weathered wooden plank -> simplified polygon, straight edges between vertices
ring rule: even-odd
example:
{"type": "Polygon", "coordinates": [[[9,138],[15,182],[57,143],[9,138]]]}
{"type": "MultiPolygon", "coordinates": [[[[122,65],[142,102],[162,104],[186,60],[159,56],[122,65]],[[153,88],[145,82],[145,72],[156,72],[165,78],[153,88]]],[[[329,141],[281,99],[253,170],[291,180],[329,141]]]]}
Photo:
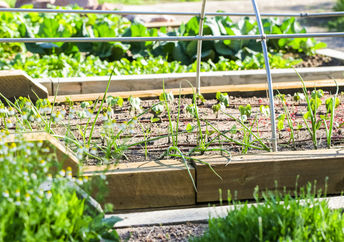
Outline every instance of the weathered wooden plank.
{"type": "Polygon", "coordinates": [[[236,193],[238,199],[249,199],[253,198],[253,193],[256,186],[263,190],[267,189],[272,190],[276,188],[281,190],[285,187],[289,190],[295,190],[296,181],[298,176],[298,186],[304,185],[308,182],[312,182],[317,179],[317,187],[324,189],[325,185],[325,179],[328,178],[327,185],[328,194],[340,194],[344,189],[344,150],[338,149],[332,149],[328,150],[296,151],[287,152],[270,153],[255,155],[249,155],[233,157],[232,161],[228,163],[227,159],[219,157],[202,158],[202,160],[210,163],[223,180],[220,180],[207,166],[197,163],[195,165],[196,169],[197,193],[197,202],[219,201],[219,189],[223,190],[223,199],[227,199],[227,190],[230,190],[232,195],[236,193]]]}
{"type": "MultiPolygon", "coordinates": [[[[165,88],[179,88],[180,84],[184,87],[189,87],[189,82],[196,86],[196,73],[174,73],[170,74],[160,74],[138,75],[116,76],[112,76],[109,92],[125,92],[143,90],[147,90],[162,89],[162,83],[164,80],[165,88]]],[[[266,82],[266,74],[265,70],[247,70],[243,71],[231,71],[201,72],[201,86],[205,87],[209,86],[238,85],[264,83],[266,82]]],[[[65,78],[51,78],[54,93],[58,89],[58,95],[86,94],[91,93],[100,93],[104,92],[110,77],[105,75],[104,77],[87,77],[65,78]]],[[[299,68],[295,70],[306,80],[320,80],[336,78],[341,79],[343,76],[344,66],[338,66],[336,67],[299,68]]],[[[272,69],[272,74],[273,82],[293,82],[300,80],[294,69],[272,69]]]]}
{"type": "Polygon", "coordinates": [[[40,98],[48,98],[48,92],[47,88],[27,75],[25,72],[16,70],[6,70],[4,71],[0,71],[0,88],[1,92],[6,98],[11,99],[17,98],[20,96],[27,97],[29,96],[33,101],[37,100],[37,96],[40,98]]]}
{"type": "MultiPolygon", "coordinates": [[[[267,90],[267,86],[264,82],[259,84],[233,85],[213,86],[205,87],[201,87],[201,94],[210,94],[218,92],[216,91],[227,92],[231,94],[240,93],[247,95],[253,94],[258,92],[262,92],[267,90]]],[[[131,95],[135,97],[147,98],[152,97],[158,97],[162,93],[162,89],[157,90],[144,90],[140,91],[120,92],[109,92],[108,95],[116,96],[120,96],[123,98],[127,98],[131,95]]],[[[87,101],[99,99],[102,99],[104,94],[102,93],[98,93],[92,94],[65,95],[56,97],[56,102],[65,102],[67,97],[73,101],[87,101]]],[[[331,80],[317,80],[313,81],[305,81],[306,88],[323,88],[336,87],[335,81],[331,80]]],[[[290,82],[286,83],[273,83],[273,88],[276,90],[287,90],[285,89],[296,90],[301,89],[303,83],[299,82],[290,82]]],[[[183,95],[188,95],[194,93],[196,89],[190,88],[176,88],[172,89],[166,89],[167,92],[171,92],[175,95],[179,95],[180,92],[183,95]]],[[[337,82],[340,87],[344,87],[344,79],[338,79],[337,82]]],[[[52,102],[55,97],[51,96],[49,98],[52,102]]]]}
{"type": "MultiPolygon", "coordinates": [[[[85,167],[83,174],[87,176],[100,176],[104,171],[108,185],[108,194],[105,199],[105,202],[114,204],[116,210],[161,207],[189,205],[195,204],[195,191],[190,177],[184,165],[178,161],[174,160],[166,160],[162,161],[156,161],[119,164],[118,166],[106,167],[85,167]]],[[[193,178],[195,174],[194,168],[190,167],[193,178]]]]}
{"type": "Polygon", "coordinates": [[[49,134],[45,132],[29,132],[27,133],[23,133],[21,138],[17,133],[17,135],[13,134],[8,135],[5,140],[5,142],[15,142],[19,140],[23,140],[29,142],[38,142],[42,141],[43,142],[42,147],[44,147],[49,148],[51,153],[56,153],[57,161],[61,164],[63,169],[67,169],[67,167],[73,168],[72,169],[72,173],[73,175],[77,175],[79,171],[79,163],[77,159],[74,155],[72,151],[71,151],[65,146],[52,136],[49,134]]]}

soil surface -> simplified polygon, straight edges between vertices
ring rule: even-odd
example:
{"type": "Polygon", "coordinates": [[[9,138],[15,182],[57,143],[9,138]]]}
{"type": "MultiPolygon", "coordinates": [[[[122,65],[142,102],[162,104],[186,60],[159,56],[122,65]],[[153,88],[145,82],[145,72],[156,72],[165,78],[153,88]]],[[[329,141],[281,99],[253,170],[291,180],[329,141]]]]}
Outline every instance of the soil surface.
{"type": "Polygon", "coordinates": [[[302,67],[315,67],[334,66],[339,66],[343,65],[343,61],[327,56],[321,55],[308,56],[304,54],[303,55],[299,55],[295,57],[297,58],[301,58],[303,61],[299,64],[295,66],[295,68],[302,67]]]}
{"type": "Polygon", "coordinates": [[[202,235],[208,227],[208,224],[203,224],[199,223],[197,224],[189,223],[185,223],[187,224],[173,225],[150,226],[130,228],[117,229],[117,231],[123,241],[167,241],[176,241],[181,242],[188,241],[189,238],[194,237],[198,237],[202,235]]]}
{"type": "MultiPolygon", "coordinates": [[[[246,98],[230,96],[224,97],[228,102],[227,106],[215,99],[199,100],[196,103],[198,115],[195,115],[195,104],[191,98],[187,97],[176,98],[165,103],[157,99],[141,100],[138,111],[126,99],[122,107],[115,107],[105,103],[99,114],[91,136],[92,126],[96,118],[99,105],[90,104],[87,108],[84,103],[65,104],[55,107],[52,115],[49,108],[39,116],[27,115],[35,111],[24,110],[22,115],[17,114],[18,118],[13,117],[11,123],[6,124],[10,130],[21,129],[28,131],[33,130],[44,130],[51,121],[51,130],[76,153],[79,159],[88,165],[92,165],[123,162],[137,162],[175,157],[180,158],[204,154],[228,156],[245,153],[267,152],[271,147],[271,125],[267,98],[257,97],[246,98]],[[220,111],[214,112],[214,107],[221,107],[220,111]],[[158,114],[153,109],[158,109],[162,113],[158,114]],[[89,137],[91,137],[90,146],[87,145],[89,137]],[[173,147],[178,147],[178,151],[173,147]]],[[[307,111],[306,100],[294,101],[295,96],[285,95],[285,106],[279,97],[275,97],[275,110],[279,150],[295,150],[314,149],[312,138],[302,117],[307,111]]],[[[316,131],[318,148],[327,148],[325,122],[328,127],[330,114],[325,107],[326,100],[332,96],[325,92],[317,111],[317,121],[320,128],[316,131]]],[[[335,111],[332,145],[341,145],[344,141],[343,131],[344,113],[344,94],[338,94],[340,103],[335,111]]],[[[2,123],[0,128],[6,128],[2,123]]],[[[307,125],[311,125],[308,119],[307,125]]]]}

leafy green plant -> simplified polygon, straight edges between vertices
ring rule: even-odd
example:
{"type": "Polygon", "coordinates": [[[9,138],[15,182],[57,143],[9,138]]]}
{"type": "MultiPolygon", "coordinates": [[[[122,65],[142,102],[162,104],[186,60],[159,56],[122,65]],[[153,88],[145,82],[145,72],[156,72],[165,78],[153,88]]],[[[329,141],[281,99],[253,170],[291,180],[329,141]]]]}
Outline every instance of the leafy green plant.
{"type": "Polygon", "coordinates": [[[157,122],[161,122],[161,118],[160,115],[164,112],[165,108],[165,106],[161,104],[154,106],[152,109],[153,116],[151,118],[151,122],[153,123],[157,122]]]}
{"type": "Polygon", "coordinates": [[[240,105],[239,107],[240,117],[243,122],[246,122],[249,117],[250,119],[252,112],[252,108],[250,104],[248,104],[245,106],[240,105]]]}
{"type": "Polygon", "coordinates": [[[297,92],[295,92],[293,97],[294,101],[298,102],[299,101],[305,100],[305,95],[303,93],[297,92]]]}
{"type": "MultiPolygon", "coordinates": [[[[180,72],[195,71],[195,65],[197,41],[183,42],[155,42],[154,41],[122,43],[117,42],[71,43],[28,43],[24,44],[4,43],[0,45],[1,54],[0,69],[7,69],[12,68],[24,70],[37,77],[48,76],[67,76],[106,75],[113,69],[115,74],[138,74],[147,71],[136,66],[145,66],[149,73],[151,67],[151,73],[160,73],[175,72],[178,68],[180,72]],[[26,50],[37,55],[25,55],[26,50]],[[131,60],[135,60],[133,66],[131,60]]],[[[194,36],[198,34],[199,28],[199,22],[197,17],[191,18],[186,24],[182,24],[179,29],[168,32],[166,28],[156,29],[148,29],[142,24],[137,22],[131,23],[125,18],[119,16],[106,14],[98,15],[87,15],[39,13],[2,13],[0,19],[1,30],[0,37],[7,38],[34,37],[38,38],[47,37],[111,37],[115,36],[132,37],[181,36],[194,36]]],[[[226,40],[224,41],[204,41],[202,51],[202,70],[209,69],[227,70],[264,68],[264,57],[260,50],[259,44],[254,40],[226,40]]],[[[313,54],[316,49],[323,47],[324,43],[318,43],[313,39],[296,38],[292,39],[270,40],[270,59],[272,68],[290,67],[301,61],[283,57],[283,53],[290,52],[313,54]]],[[[221,16],[216,17],[206,17],[204,27],[204,35],[222,35],[257,34],[258,30],[256,22],[246,17],[235,24],[229,17],[221,16]]],[[[275,19],[264,19],[264,27],[267,33],[277,34],[288,33],[305,33],[305,29],[300,27],[293,17],[282,21],[275,19]]],[[[66,7],[66,9],[80,9],[75,7],[66,7]]]]}
{"type": "Polygon", "coordinates": [[[141,99],[138,97],[129,96],[128,101],[130,106],[129,110],[131,111],[129,112],[134,112],[134,114],[137,114],[137,112],[141,112],[142,110],[140,104],[141,106],[141,99]]]}
{"type": "MultiPolygon", "coordinates": [[[[316,191],[312,191],[312,186],[310,183],[306,188],[302,188],[300,193],[294,198],[291,194],[284,194],[277,192],[263,192],[263,202],[255,204],[241,204],[234,201],[234,208],[229,210],[227,216],[220,218],[211,218],[209,221],[209,228],[202,237],[190,239],[193,241],[342,241],[344,238],[344,233],[342,229],[344,225],[344,218],[341,210],[330,208],[326,199],[318,200],[319,196],[316,191]]],[[[261,201],[257,198],[257,202],[261,201]]]]}
{"type": "Polygon", "coordinates": [[[122,98],[118,96],[114,97],[110,95],[111,96],[107,96],[106,98],[106,102],[109,107],[117,108],[118,107],[122,107],[123,105],[123,98],[122,98]]]}
{"type": "Polygon", "coordinates": [[[216,113],[216,117],[218,118],[219,111],[224,109],[229,106],[229,97],[227,93],[225,93],[217,92],[216,94],[217,104],[214,104],[212,107],[213,112],[216,113]]]}
{"type": "MultiPolygon", "coordinates": [[[[86,241],[107,239],[113,241],[119,241],[119,237],[115,230],[113,230],[113,224],[120,220],[116,217],[104,219],[104,214],[95,215],[90,209],[83,199],[79,199],[75,191],[69,184],[73,182],[80,184],[87,183],[87,178],[72,178],[69,170],[65,171],[60,169],[57,163],[57,158],[55,154],[50,152],[50,149],[43,146],[43,142],[32,143],[28,143],[18,138],[15,143],[7,143],[1,142],[0,147],[0,178],[1,182],[0,191],[0,241],[16,241],[21,240],[32,241],[79,240],[86,241]],[[47,189],[42,185],[48,182],[52,185],[47,189]],[[53,167],[58,172],[55,174],[49,173],[53,167]]],[[[5,141],[7,133],[1,132],[1,139],[5,141]]]]}
{"type": "MultiPolygon", "coordinates": [[[[344,18],[342,15],[341,17],[337,17],[335,20],[331,21],[328,22],[329,28],[332,29],[339,31],[343,31],[344,29],[344,18]]],[[[344,11],[344,0],[337,0],[335,6],[333,8],[334,11],[344,11]]]]}

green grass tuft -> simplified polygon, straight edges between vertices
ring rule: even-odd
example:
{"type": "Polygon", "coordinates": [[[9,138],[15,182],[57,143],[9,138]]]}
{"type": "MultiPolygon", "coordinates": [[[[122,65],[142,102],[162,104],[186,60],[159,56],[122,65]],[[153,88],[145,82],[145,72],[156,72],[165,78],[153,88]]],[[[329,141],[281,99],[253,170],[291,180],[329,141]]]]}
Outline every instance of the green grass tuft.
{"type": "Polygon", "coordinates": [[[247,204],[235,206],[234,210],[228,212],[228,215],[224,218],[214,218],[209,220],[209,229],[202,237],[192,239],[192,241],[293,241],[344,241],[344,220],[341,210],[331,210],[325,200],[320,201],[316,200],[314,195],[311,194],[309,185],[306,195],[298,198],[294,198],[290,195],[282,196],[278,194],[268,193],[264,196],[264,202],[256,206],[250,206],[247,204]]]}

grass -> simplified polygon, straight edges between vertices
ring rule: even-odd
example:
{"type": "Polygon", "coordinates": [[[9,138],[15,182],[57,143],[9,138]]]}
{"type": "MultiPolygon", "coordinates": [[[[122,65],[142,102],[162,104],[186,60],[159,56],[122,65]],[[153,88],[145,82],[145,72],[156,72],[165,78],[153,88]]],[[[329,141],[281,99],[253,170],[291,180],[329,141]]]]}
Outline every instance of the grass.
{"type": "MultiPolygon", "coordinates": [[[[298,193],[284,195],[278,192],[267,192],[263,193],[263,202],[256,205],[250,206],[246,204],[235,203],[234,209],[229,211],[227,216],[223,218],[214,218],[209,220],[209,230],[200,238],[196,238],[191,241],[295,241],[344,241],[344,233],[343,229],[344,223],[344,218],[341,210],[336,210],[330,209],[326,200],[321,200],[315,199],[320,197],[321,193],[313,191],[311,183],[298,193]]],[[[262,201],[257,198],[257,203],[262,201]]]]}

